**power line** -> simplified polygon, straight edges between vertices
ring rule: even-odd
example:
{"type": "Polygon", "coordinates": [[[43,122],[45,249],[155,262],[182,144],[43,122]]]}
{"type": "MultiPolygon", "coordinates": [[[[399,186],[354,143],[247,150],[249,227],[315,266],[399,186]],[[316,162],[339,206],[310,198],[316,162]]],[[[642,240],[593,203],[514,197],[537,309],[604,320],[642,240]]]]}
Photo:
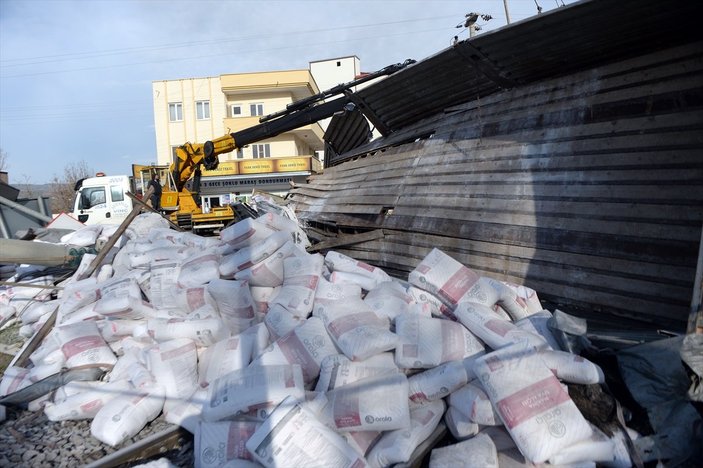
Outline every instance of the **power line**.
{"type": "MultiPolygon", "coordinates": [[[[147,46],[134,47],[70,53],[22,58],[0,60],[3,67],[9,67],[24,66],[72,60],[79,60],[125,54],[136,52],[148,52],[199,46],[206,45],[220,45],[235,42],[254,40],[264,37],[270,37],[269,33],[233,38],[228,38],[194,41],[147,46]],[[13,63],[13,62],[29,61],[25,63],[13,63]]],[[[454,16],[442,16],[417,19],[411,19],[388,22],[353,25],[331,28],[282,32],[278,34],[287,37],[291,35],[330,32],[335,32],[372,27],[393,25],[432,20],[444,20],[454,16]]]]}

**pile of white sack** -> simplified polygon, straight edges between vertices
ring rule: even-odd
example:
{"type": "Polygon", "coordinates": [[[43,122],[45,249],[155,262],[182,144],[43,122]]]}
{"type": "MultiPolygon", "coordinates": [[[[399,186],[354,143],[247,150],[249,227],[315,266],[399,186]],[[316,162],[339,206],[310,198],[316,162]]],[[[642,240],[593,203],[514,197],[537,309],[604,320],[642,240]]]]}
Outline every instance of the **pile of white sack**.
{"type": "Polygon", "coordinates": [[[32,410],[44,411],[50,420],[92,419],[92,436],[116,447],[160,415],[194,433],[196,466],[337,467],[383,467],[409,460],[414,450],[444,422],[457,443],[432,450],[429,466],[528,466],[545,463],[574,466],[631,466],[623,440],[606,436],[586,421],[570,398],[565,382],[588,384],[603,382],[603,372],[589,361],[561,350],[546,324],[550,316],[532,290],[483,277],[435,248],[402,282],[381,270],[331,250],[324,255],[306,253],[298,224],[271,211],[261,218],[244,220],[223,230],[218,239],[171,231],[159,216],[144,213],[133,221],[112,261],[87,279],[66,281],[59,299],[34,303],[21,314],[26,326],[35,331],[56,309],[56,325],[31,356],[31,368],[9,368],[0,383],[0,395],[8,394],[65,368],[97,366],[109,371],[101,382],[73,382],[29,405],[32,410]]]}

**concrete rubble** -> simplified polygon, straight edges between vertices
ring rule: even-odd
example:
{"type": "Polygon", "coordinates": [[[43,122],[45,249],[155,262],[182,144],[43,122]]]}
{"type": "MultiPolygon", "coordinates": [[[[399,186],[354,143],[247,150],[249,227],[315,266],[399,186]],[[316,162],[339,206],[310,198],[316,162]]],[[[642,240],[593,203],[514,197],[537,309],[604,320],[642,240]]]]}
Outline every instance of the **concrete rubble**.
{"type": "MultiPolygon", "coordinates": [[[[653,460],[679,456],[686,450],[664,453],[634,442],[641,436],[618,420],[606,430],[585,416],[572,389],[604,384],[604,372],[598,365],[573,352],[552,312],[544,310],[535,290],[484,277],[435,248],[404,279],[393,278],[380,269],[333,251],[315,255],[305,251],[310,244],[291,212],[265,203],[260,218],[242,220],[210,238],[171,230],[165,220],[152,212],[135,218],[108,256],[108,261],[88,277],[83,277],[95,255],[88,252],[105,244],[114,227],[88,226],[63,237],[60,242],[86,248],[79,268],[64,280],[31,265],[20,266],[10,281],[47,286],[43,289],[12,287],[0,288],[0,322],[21,321],[21,334],[36,345],[26,366],[8,366],[0,382],[0,396],[6,396],[68,369],[91,367],[105,372],[98,381],[72,381],[27,403],[30,411],[43,411],[50,420],[90,420],[92,437],[114,447],[137,434],[150,421],[160,415],[194,434],[196,466],[298,466],[383,467],[427,457],[430,466],[546,466],[630,466],[653,460]],[[37,335],[48,320],[55,321],[40,343],[37,335]]],[[[685,413],[693,425],[701,417],[689,409],[685,413]]]]}

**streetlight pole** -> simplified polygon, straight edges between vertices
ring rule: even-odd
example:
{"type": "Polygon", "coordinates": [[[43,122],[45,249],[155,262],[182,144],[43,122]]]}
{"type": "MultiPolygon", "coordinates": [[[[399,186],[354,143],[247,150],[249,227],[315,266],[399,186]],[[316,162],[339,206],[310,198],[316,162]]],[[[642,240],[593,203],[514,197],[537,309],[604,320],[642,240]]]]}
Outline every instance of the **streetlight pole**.
{"type": "Polygon", "coordinates": [[[507,0],[503,0],[505,12],[506,16],[507,24],[510,24],[510,19],[508,7],[507,0]]]}

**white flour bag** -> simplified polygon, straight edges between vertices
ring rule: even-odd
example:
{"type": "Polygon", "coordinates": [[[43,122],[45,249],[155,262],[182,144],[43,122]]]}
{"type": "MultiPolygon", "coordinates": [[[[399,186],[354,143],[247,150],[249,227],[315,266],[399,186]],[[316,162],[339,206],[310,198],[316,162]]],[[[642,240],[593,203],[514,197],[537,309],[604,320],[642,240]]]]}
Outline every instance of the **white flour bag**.
{"type": "Polygon", "coordinates": [[[363,379],[344,386],[335,388],[327,393],[328,402],[323,411],[323,419],[326,424],[340,432],[359,431],[382,431],[406,428],[409,423],[408,381],[406,375],[399,373],[389,373],[363,379]]]}
{"type": "Polygon", "coordinates": [[[351,298],[343,300],[326,302],[317,302],[314,307],[313,315],[322,319],[332,339],[342,352],[351,360],[363,360],[380,353],[394,349],[398,342],[398,337],[390,331],[388,321],[380,318],[361,298],[351,298]]]}
{"type": "Polygon", "coordinates": [[[547,310],[541,310],[515,322],[515,325],[522,330],[536,334],[542,337],[547,343],[551,349],[557,350],[561,350],[557,340],[556,340],[548,326],[548,321],[554,316],[547,310]]]}
{"type": "Polygon", "coordinates": [[[185,338],[181,338],[161,343],[148,349],[146,356],[149,369],[159,384],[165,389],[167,398],[187,398],[197,390],[197,353],[195,341],[185,338]]]}
{"type": "Polygon", "coordinates": [[[215,307],[215,302],[214,300],[208,291],[207,284],[190,288],[180,288],[175,291],[177,297],[176,301],[179,308],[185,313],[189,313],[208,305],[215,307]]]}
{"type": "Polygon", "coordinates": [[[164,404],[163,389],[155,387],[145,390],[139,390],[119,395],[108,402],[99,410],[91,424],[91,434],[100,441],[113,447],[138,434],[145,425],[157,417],[161,412],[164,404]]]}
{"type": "Polygon", "coordinates": [[[466,385],[458,389],[450,394],[448,400],[449,406],[454,408],[466,416],[472,421],[483,426],[490,426],[503,425],[488,396],[477,381],[471,381],[466,385]]]}
{"type": "Polygon", "coordinates": [[[198,367],[199,365],[198,379],[200,387],[205,388],[214,380],[233,371],[241,369],[249,365],[252,355],[253,336],[240,334],[232,337],[221,340],[204,350],[199,359],[198,367]]]}
{"type": "Polygon", "coordinates": [[[203,409],[203,419],[207,421],[214,421],[230,418],[257,408],[278,404],[289,395],[301,401],[305,395],[302,371],[299,365],[275,365],[273,366],[252,366],[232,372],[214,380],[208,387],[208,400],[203,409]]]}
{"type": "Polygon", "coordinates": [[[472,439],[432,450],[429,465],[430,468],[453,468],[460,466],[467,468],[499,468],[497,449],[491,438],[487,435],[481,433],[472,439]]]}
{"type": "Polygon", "coordinates": [[[325,262],[332,272],[344,272],[356,274],[372,279],[375,285],[392,280],[390,276],[386,272],[379,268],[354,259],[350,257],[335,251],[329,251],[325,256],[325,262]]]}
{"type": "Polygon", "coordinates": [[[462,361],[453,361],[414,375],[408,378],[409,386],[409,398],[413,404],[423,404],[441,399],[463,386],[467,383],[469,377],[466,369],[462,361]]]}
{"type": "Polygon", "coordinates": [[[114,382],[106,383],[101,383],[101,385],[87,388],[80,392],[70,396],[59,402],[53,403],[47,403],[43,409],[49,421],[77,420],[82,419],[91,419],[95,417],[100,409],[109,401],[121,395],[130,394],[135,392],[134,388],[127,379],[114,382]]]}
{"type": "Polygon", "coordinates": [[[408,308],[415,300],[407,293],[405,288],[400,283],[393,281],[388,281],[379,284],[377,287],[369,291],[364,300],[379,317],[386,318],[390,321],[394,321],[395,317],[408,310],[408,308]]]}
{"type": "Polygon", "coordinates": [[[546,341],[539,335],[522,330],[512,323],[501,318],[489,308],[479,304],[467,302],[463,302],[458,306],[454,312],[456,316],[461,323],[490,347],[494,349],[498,349],[516,343],[522,343],[537,348],[543,348],[547,346],[546,341]]]}
{"type": "Polygon", "coordinates": [[[363,361],[352,361],[344,355],[340,354],[329,356],[322,361],[320,371],[320,375],[315,388],[316,392],[326,392],[334,389],[363,379],[381,374],[399,372],[399,368],[395,365],[393,353],[385,352],[374,356],[363,361]]]}
{"type": "MultiPolygon", "coordinates": [[[[192,340],[199,346],[207,347],[231,335],[221,318],[214,316],[208,317],[199,319],[183,319],[179,318],[167,319],[159,318],[147,320],[147,331],[149,335],[158,342],[163,342],[181,338],[187,338],[192,340]]],[[[210,310],[214,313],[214,309],[208,308],[210,310]]]]}
{"type": "Polygon", "coordinates": [[[198,425],[194,437],[194,449],[195,467],[204,468],[217,468],[223,466],[233,459],[253,460],[251,453],[247,450],[245,444],[254,433],[260,424],[256,422],[240,421],[206,422],[201,421],[198,425]]]}
{"type": "Polygon", "coordinates": [[[194,393],[191,397],[185,400],[179,399],[172,399],[165,402],[163,410],[165,420],[169,423],[178,425],[188,430],[191,434],[195,434],[198,425],[201,419],[202,410],[207,400],[207,389],[200,389],[194,393]]]}
{"type": "Polygon", "coordinates": [[[465,440],[472,437],[479,432],[479,425],[471,421],[469,417],[458,411],[456,407],[449,406],[444,417],[445,423],[452,435],[457,440],[465,440]]]}
{"type": "Polygon", "coordinates": [[[592,436],[592,430],[550,369],[530,347],[523,342],[493,352],[478,359],[474,367],[482,385],[516,444],[528,460],[534,463],[542,463],[569,446],[587,439],[592,436]]]}
{"type": "Polygon", "coordinates": [[[255,309],[255,305],[248,286],[246,282],[219,279],[215,279],[208,284],[207,289],[214,300],[222,318],[232,334],[237,334],[245,330],[254,324],[256,319],[255,309]]]}
{"type": "Polygon", "coordinates": [[[275,341],[268,350],[261,354],[251,365],[299,364],[302,370],[304,381],[310,383],[317,378],[320,372],[320,365],[326,357],[336,355],[338,351],[329,336],[322,321],[316,317],[312,317],[284,336],[275,341]]]}
{"type": "Polygon", "coordinates": [[[303,257],[290,257],[283,260],[284,270],[284,279],[282,287],[276,297],[270,302],[270,306],[277,304],[283,307],[296,317],[305,318],[311,314],[316,288],[322,274],[323,258],[321,255],[317,254],[303,257]]]}
{"type": "Polygon", "coordinates": [[[246,269],[264,260],[276,252],[285,243],[290,240],[290,234],[282,232],[277,232],[256,243],[223,257],[220,262],[219,272],[222,277],[229,278],[233,277],[235,273],[246,269]]]}
{"type": "Polygon", "coordinates": [[[283,285],[284,275],[284,269],[283,260],[292,256],[303,256],[308,254],[298,249],[292,241],[288,241],[282,246],[272,255],[260,262],[244,270],[237,272],[234,276],[235,280],[246,281],[252,286],[276,287],[283,285]]]}
{"type": "Polygon", "coordinates": [[[220,233],[220,238],[232,251],[248,247],[264,240],[276,232],[276,230],[270,228],[263,223],[256,222],[254,218],[246,218],[224,229],[220,233]]]}
{"type": "Polygon", "coordinates": [[[306,319],[297,317],[293,315],[282,306],[278,304],[274,304],[270,308],[264,318],[264,323],[268,330],[271,338],[274,341],[281,337],[286,335],[305,322],[306,319]]]}
{"type": "Polygon", "coordinates": [[[396,331],[399,341],[395,354],[397,365],[402,368],[431,368],[450,361],[456,361],[482,354],[484,350],[483,344],[468,330],[459,323],[447,320],[423,317],[417,314],[407,313],[398,316],[395,321],[396,331]]]}
{"type": "Polygon", "coordinates": [[[219,279],[219,256],[213,253],[204,252],[200,252],[189,257],[182,262],[179,274],[177,281],[180,286],[185,288],[196,287],[205,284],[214,279],[219,279]]]}
{"type": "Polygon", "coordinates": [[[259,287],[250,285],[250,291],[255,307],[256,316],[261,320],[263,320],[263,316],[268,312],[270,301],[277,295],[280,290],[280,287],[259,287]]]}
{"type": "Polygon", "coordinates": [[[73,324],[61,326],[56,329],[56,338],[61,344],[61,349],[66,359],[66,365],[69,369],[81,366],[91,365],[107,368],[111,367],[116,363],[117,359],[101,335],[95,322],[89,321],[87,322],[80,322],[73,324]]]}
{"type": "Polygon", "coordinates": [[[380,468],[394,464],[407,462],[416,448],[431,435],[439,423],[444,413],[445,405],[441,399],[413,409],[410,414],[410,427],[396,430],[385,433],[374,447],[369,452],[367,459],[370,466],[380,468]]]}
{"type": "Polygon", "coordinates": [[[287,400],[279,406],[246,443],[247,448],[257,461],[267,468],[297,467],[316,468],[364,468],[366,464],[361,456],[338,434],[320,422],[307,406],[290,400],[287,400]]]}

